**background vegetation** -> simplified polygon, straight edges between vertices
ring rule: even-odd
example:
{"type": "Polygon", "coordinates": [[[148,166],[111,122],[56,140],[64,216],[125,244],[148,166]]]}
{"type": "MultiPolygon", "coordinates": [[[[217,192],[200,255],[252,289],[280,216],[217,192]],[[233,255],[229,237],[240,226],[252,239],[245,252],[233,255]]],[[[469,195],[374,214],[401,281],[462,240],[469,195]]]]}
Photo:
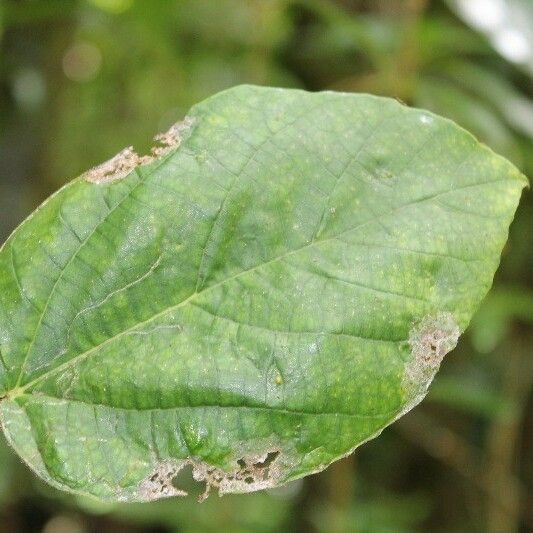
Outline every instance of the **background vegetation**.
{"type": "MultiPolygon", "coordinates": [[[[50,193],[71,178],[133,143],[140,152],[148,149],[152,136],[183,116],[192,104],[228,86],[244,83],[367,92],[388,95],[454,119],[533,177],[533,2],[526,0],[17,0],[0,1],[0,236],[1,240],[50,193]]],[[[449,355],[425,402],[374,441],[322,473],[278,490],[244,496],[212,497],[200,506],[191,499],[146,504],[110,505],[59,493],[37,481],[2,442],[0,446],[0,532],[82,533],[87,532],[256,532],[303,531],[320,532],[485,531],[497,533],[533,530],[533,197],[527,192],[518,211],[495,285],[457,349],[449,355]]]]}

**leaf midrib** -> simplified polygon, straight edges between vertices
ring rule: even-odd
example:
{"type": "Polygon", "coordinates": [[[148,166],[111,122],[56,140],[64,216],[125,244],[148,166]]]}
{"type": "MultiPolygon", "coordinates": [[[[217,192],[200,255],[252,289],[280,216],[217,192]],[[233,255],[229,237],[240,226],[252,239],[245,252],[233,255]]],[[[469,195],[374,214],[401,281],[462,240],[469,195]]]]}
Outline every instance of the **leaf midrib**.
{"type": "Polygon", "coordinates": [[[312,247],[334,240],[344,234],[361,228],[378,220],[383,217],[388,217],[402,210],[417,204],[428,202],[442,195],[464,189],[510,181],[507,179],[498,179],[454,188],[428,195],[402,205],[385,213],[376,216],[364,222],[323,239],[312,241],[302,247],[292,250],[226,278],[191,295],[177,304],[172,305],[151,316],[147,319],[136,324],[107,339],[101,343],[58,366],[53,368],[22,386],[18,386],[7,392],[6,396],[14,398],[22,394],[29,388],[49,377],[76,364],[98,350],[140,327],[145,325],[161,317],[170,312],[188,304],[195,299],[235,279],[253,272],[268,265],[312,247]]]}
{"type": "MultiPolygon", "coordinates": [[[[149,407],[147,408],[115,406],[97,402],[90,402],[77,398],[62,398],[40,392],[37,394],[23,393],[16,398],[28,397],[28,399],[35,400],[41,398],[56,401],[59,403],[74,403],[86,405],[92,408],[100,407],[113,410],[117,410],[131,412],[150,412],[195,409],[243,409],[272,412],[272,411],[297,416],[340,416],[357,418],[362,419],[370,419],[387,418],[396,414],[404,407],[401,405],[394,409],[383,413],[371,414],[362,414],[339,411],[315,411],[274,406],[264,405],[224,405],[213,403],[214,404],[182,405],[163,407],[149,407]]],[[[17,402],[20,407],[25,407],[17,402]]]]}

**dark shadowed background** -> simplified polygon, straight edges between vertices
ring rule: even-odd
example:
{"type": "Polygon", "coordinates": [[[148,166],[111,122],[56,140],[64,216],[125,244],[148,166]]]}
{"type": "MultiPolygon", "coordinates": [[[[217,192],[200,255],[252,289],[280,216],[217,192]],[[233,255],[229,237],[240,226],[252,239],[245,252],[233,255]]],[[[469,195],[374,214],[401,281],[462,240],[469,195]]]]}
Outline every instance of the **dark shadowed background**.
{"type": "MultiPolygon", "coordinates": [[[[191,105],[222,89],[242,83],[363,92],[393,96],[410,105],[426,108],[457,121],[494,149],[512,160],[526,175],[533,176],[533,0],[0,0],[0,241],[50,193],[69,180],[132,144],[140,153],[147,151],[153,135],[183,117],[191,105]]],[[[61,533],[116,532],[387,532],[424,531],[502,533],[533,530],[533,196],[527,191],[520,205],[493,289],[455,351],[448,356],[424,403],[358,451],[322,473],[277,490],[242,496],[212,497],[200,506],[192,498],[147,504],[111,505],[60,493],[38,481],[0,441],[0,531],[61,533]]]]}

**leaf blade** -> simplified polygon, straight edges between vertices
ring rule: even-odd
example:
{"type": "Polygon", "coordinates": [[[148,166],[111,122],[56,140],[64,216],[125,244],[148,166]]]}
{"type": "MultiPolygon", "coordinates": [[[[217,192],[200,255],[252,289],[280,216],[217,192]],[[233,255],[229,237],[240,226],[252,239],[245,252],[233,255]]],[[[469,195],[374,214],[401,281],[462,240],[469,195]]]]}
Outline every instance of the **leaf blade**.
{"type": "Polygon", "coordinates": [[[4,368],[0,374],[5,396],[0,406],[3,429],[16,449],[41,476],[61,487],[110,499],[146,499],[177,494],[167,478],[189,461],[197,474],[224,493],[269,487],[322,468],[377,433],[421,399],[443,356],[455,342],[490,285],[524,181],[519,172],[449,121],[375,96],[281,90],[242,86],[217,95],[190,110],[191,129],[178,147],[114,180],[90,183],[82,177],[62,190],[16,231],[0,252],[2,307],[0,322],[4,368]],[[257,456],[280,452],[272,464],[259,471],[257,456]],[[433,356],[421,369],[415,353],[433,356]],[[420,379],[420,383],[405,382],[406,375],[420,379]],[[165,480],[153,482],[154,471],[165,480]]]}

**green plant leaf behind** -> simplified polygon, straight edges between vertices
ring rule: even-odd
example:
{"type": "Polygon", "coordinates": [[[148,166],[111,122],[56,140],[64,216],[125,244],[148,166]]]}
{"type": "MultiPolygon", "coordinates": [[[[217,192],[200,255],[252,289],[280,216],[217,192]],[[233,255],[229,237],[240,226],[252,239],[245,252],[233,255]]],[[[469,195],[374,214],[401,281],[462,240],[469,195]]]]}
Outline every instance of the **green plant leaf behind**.
{"type": "Polygon", "coordinates": [[[374,436],[422,399],[444,355],[453,348],[491,283],[525,179],[514,167],[450,121],[386,98],[328,92],[312,94],[301,91],[241,86],[218,94],[194,107],[185,121],[159,137],[151,156],[139,157],[131,148],[65,186],[31,215],[10,237],[0,252],[0,419],[9,442],[36,473],[57,487],[110,500],[148,500],[185,493],[174,479],[182,469],[218,493],[246,492],[274,486],[320,470],[374,436]]]}

